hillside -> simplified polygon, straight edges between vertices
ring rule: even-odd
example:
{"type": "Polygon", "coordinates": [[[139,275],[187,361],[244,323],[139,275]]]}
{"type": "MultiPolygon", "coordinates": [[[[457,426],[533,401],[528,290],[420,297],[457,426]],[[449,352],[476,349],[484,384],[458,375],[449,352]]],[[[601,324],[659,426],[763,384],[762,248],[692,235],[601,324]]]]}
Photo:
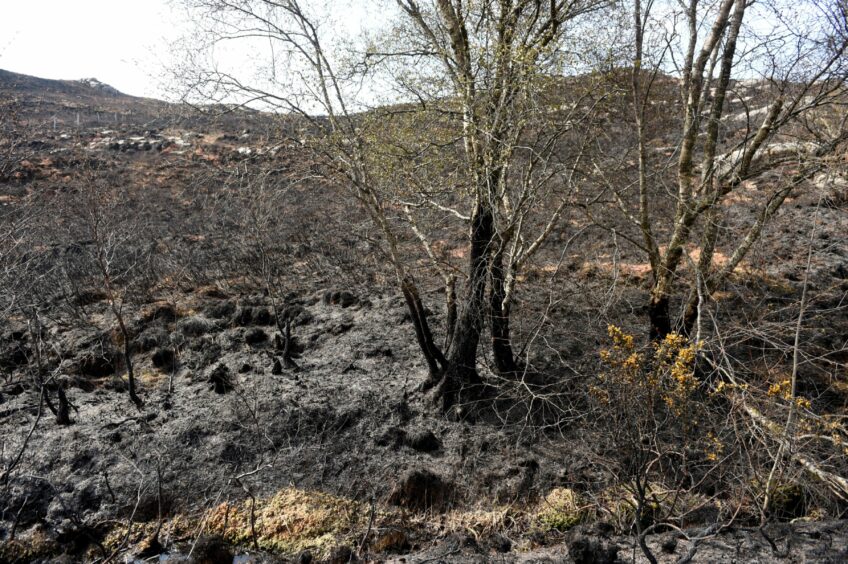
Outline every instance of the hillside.
{"type": "MultiPolygon", "coordinates": [[[[354,199],[332,165],[325,140],[299,120],[250,110],[203,109],[132,97],[93,81],[51,81],[0,71],[0,224],[2,225],[0,562],[147,559],[169,553],[168,561],[231,562],[234,553],[245,561],[631,562],[641,539],[663,563],[684,559],[691,551],[700,561],[838,561],[848,557],[846,501],[811,475],[810,469],[792,465],[761,529],[768,422],[754,421],[741,410],[783,400],[783,379],[792,370],[792,340],[802,343],[797,389],[775,414],[800,398],[811,416],[804,421],[824,427],[848,415],[848,197],[844,180],[845,153],[838,165],[799,181],[762,239],[716,293],[708,316],[721,331],[708,358],[726,358],[735,379],[718,388],[723,377],[706,364],[686,364],[688,342],[670,340],[669,350],[647,342],[647,305],[652,290],[650,268],[631,222],[617,218],[621,204],[604,191],[608,178],[591,169],[540,249],[519,273],[511,330],[522,373],[502,376],[490,351],[480,352],[479,371],[489,393],[450,412],[435,409],[407,295],[401,294],[385,234],[374,227],[367,201],[354,199]],[[651,437],[673,462],[640,485],[649,491],[640,503],[627,469],[633,466],[616,419],[646,406],[613,404],[598,393],[608,375],[624,374],[624,384],[601,391],[637,398],[644,381],[631,376],[634,359],[648,359],[638,374],[680,377],[678,359],[702,384],[683,398],[695,425],[665,428],[669,420],[689,421],[681,409],[650,421],[668,432],[651,437]],[[129,398],[130,369],[141,402],[129,398]]],[[[468,220],[449,206],[467,204],[459,189],[412,192],[412,181],[459,176],[453,168],[462,144],[434,143],[409,160],[412,173],[384,157],[417,131],[450,129],[443,111],[408,117],[408,107],[379,108],[357,117],[356,125],[374,135],[374,186],[398,186],[439,204],[430,208],[403,192],[381,208],[398,237],[395,249],[420,286],[424,315],[437,335],[444,335],[449,321],[442,270],[459,276],[460,293],[470,252],[468,220]],[[405,222],[409,210],[420,211],[418,224],[405,222]]],[[[614,180],[632,182],[636,158],[620,148],[633,138],[626,99],[609,96],[592,108],[591,119],[564,130],[563,162],[586,130],[596,137],[588,156],[614,180]]],[[[716,255],[725,259],[783,171],[742,184],[727,205],[716,255]]],[[[663,85],[671,93],[654,109],[657,124],[648,144],[659,162],[677,151],[669,146],[678,124],[668,114],[681,104],[669,79],[663,85]]],[[[844,476],[840,426],[832,425],[833,444],[816,445],[814,468],[844,476]]],[[[557,86],[561,98],[548,114],[564,111],[596,86],[595,76],[557,86]]],[[[539,196],[543,219],[526,219],[530,227],[543,227],[565,195],[539,196]]],[[[674,217],[672,192],[658,180],[657,217],[674,217]]],[[[756,102],[762,85],[734,84],[741,97],[756,102]]],[[[702,250],[691,245],[681,270],[687,278],[702,250]]],[[[726,120],[744,111],[742,102],[732,102],[726,120]]],[[[480,340],[488,347],[494,338],[487,327],[480,340]]],[[[658,220],[658,238],[669,234],[658,220]]]]}

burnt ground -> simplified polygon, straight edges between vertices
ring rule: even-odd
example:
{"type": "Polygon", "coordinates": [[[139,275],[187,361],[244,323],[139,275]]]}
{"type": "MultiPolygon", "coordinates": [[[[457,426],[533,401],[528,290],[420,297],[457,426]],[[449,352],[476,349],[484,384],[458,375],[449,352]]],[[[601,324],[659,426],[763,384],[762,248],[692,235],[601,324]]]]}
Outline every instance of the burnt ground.
{"type": "MultiPolygon", "coordinates": [[[[41,418],[20,463],[21,470],[3,493],[3,504],[21,532],[48,528],[58,540],[97,534],[98,525],[129,514],[138,522],[157,521],[158,515],[200,512],[226,499],[241,500],[245,492],[233,477],[250,472],[242,481],[255,497],[268,497],[286,487],[321,491],[365,503],[372,498],[386,501],[404,475],[428,470],[449,484],[443,507],[477,509],[529,504],[555,487],[595,487],[606,480],[581,429],[560,428],[560,434],[539,432],[511,421],[453,421],[435,415],[425,395],[415,392],[427,373],[409,337],[411,329],[402,301],[393,297],[325,299],[324,293],[293,300],[298,368],[274,368],[279,356],[266,300],[205,295],[208,291],[186,296],[182,305],[193,313],[181,317],[168,303],[149,304],[133,317],[139,351],[137,369],[145,405],[138,410],[128,401],[121,377],[90,359],[102,359],[102,333],[74,329],[51,338],[87,353],[68,361],[62,372],[83,375],[69,383],[73,425],[58,427],[47,414],[41,418]],[[212,374],[224,374],[227,391],[215,390],[212,374]]],[[[619,549],[619,558],[630,559],[634,549],[632,538],[589,527],[566,533],[538,533],[528,541],[493,528],[476,537],[449,525],[406,526],[408,562],[443,560],[482,562],[566,561],[569,554],[619,549]],[[520,552],[501,554],[505,543],[523,548],[520,552]]],[[[698,561],[803,559],[835,562],[845,557],[847,533],[845,522],[784,525],[772,531],[777,551],[755,529],[729,531],[704,542],[698,552],[698,561]]],[[[6,388],[3,400],[3,439],[7,453],[16,451],[37,416],[37,394],[6,388]]],[[[657,553],[670,562],[687,552],[688,544],[668,533],[651,538],[657,553]]]]}
{"type": "MultiPolygon", "coordinates": [[[[267,498],[284,488],[324,492],[361,503],[357,527],[364,532],[369,499],[390,506],[399,482],[412,473],[432,473],[445,483],[443,496],[418,508],[431,515],[425,523],[389,521],[386,527],[402,527],[406,562],[451,561],[556,562],[618,550],[618,559],[642,558],[631,538],[602,527],[582,526],[565,533],[528,530],[516,525],[458,527],[451,523],[451,511],[490,511],[494,507],[529,507],[553,488],[591,489],[608,481],[584,429],[561,425],[554,434],[520,424],[521,413],[461,422],[435,415],[427,396],[417,391],[427,372],[409,336],[412,330],[402,300],[389,296],[361,297],[331,292],[292,298],[297,368],[274,367],[281,358],[266,298],[238,298],[207,289],[183,297],[181,312],[166,302],[148,304],[132,315],[138,352],[136,365],[144,406],[137,410],[127,398],[117,359],[108,367],[110,335],[91,329],[56,329],[51,339],[80,351],[61,371],[81,375],[68,383],[73,425],[58,426],[43,412],[14,477],[2,494],[7,536],[13,520],[21,539],[45,529],[79,559],[68,539],[96,538],[118,516],[149,524],[163,515],[196,515],[227,500],[245,500],[244,485],[257,498],[267,498]]],[[[697,561],[806,560],[837,562],[846,557],[846,523],[800,523],[769,528],[767,538],[753,528],[726,531],[699,546],[697,561]]],[[[7,453],[16,451],[37,418],[38,394],[6,386],[3,397],[3,442],[7,453]]],[[[664,561],[675,561],[688,551],[690,544],[670,533],[651,536],[651,545],[664,561]]],[[[168,547],[184,555],[185,540],[168,547]]],[[[391,552],[375,558],[391,562],[391,552]]],[[[91,305],[94,317],[104,304],[91,305]]]]}
{"type": "MultiPolygon", "coordinates": [[[[270,155],[289,168],[308,168],[293,148],[272,141],[249,115],[216,124],[149,101],[128,102],[110,94],[101,124],[96,111],[85,113],[81,128],[67,128],[76,112],[100,99],[73,83],[20,110],[24,134],[1,183],[4,218],[20,203],[72,187],[79,170],[93,165],[117,172],[150,197],[150,228],[190,275],[133,295],[125,306],[143,406],[137,409],[127,397],[121,338],[101,292],[52,297],[42,314],[44,341],[70,401],[72,425],[57,426],[32,383],[34,342],[25,318],[10,314],[0,336],[4,383],[0,391],[0,435],[4,468],[22,452],[0,493],[1,561],[93,561],[171,553],[171,560],[226,561],[232,552],[260,560],[315,559],[426,562],[632,561],[643,558],[632,536],[610,514],[551,528],[542,518],[548,493],[563,488],[591,500],[615,485],[601,437],[585,417],[585,384],[598,370],[607,322],[641,334],[647,297],[643,259],[593,229],[574,239],[582,224],[576,215],[528,271],[514,313],[517,338],[536,373],[525,382],[497,382],[502,394],[456,417],[442,416],[420,386],[428,377],[404,303],[380,265],[379,244],[365,228],[345,239],[327,226],[368,224],[333,194],[310,195],[312,187],[292,189],[280,231],[287,292],[282,301],[293,319],[294,367],[284,361],[270,298],[239,267],[216,278],[204,276],[201,268],[229,258],[227,218],[196,204],[221,185],[210,167],[256,162],[257,154],[270,155]],[[260,511],[258,540],[250,533],[245,511],[252,498],[260,511]],[[48,119],[59,111],[67,129],[54,130],[48,119]],[[149,547],[150,532],[161,524],[160,547],[149,547]],[[134,111],[115,119],[115,111],[134,105],[134,111]],[[289,519],[274,536],[275,519],[289,519]],[[331,234],[315,243],[318,227],[331,234]]],[[[714,314],[739,326],[740,353],[763,358],[769,341],[752,327],[791,325],[801,288],[811,215],[820,215],[811,276],[813,299],[803,337],[812,358],[822,354],[827,362],[803,366],[804,387],[810,398],[837,411],[847,406],[843,389],[847,339],[848,218],[843,205],[811,191],[791,199],[771,225],[767,237],[715,304],[714,314]]],[[[709,514],[680,524],[690,537],[708,536],[698,546],[694,561],[845,561],[848,531],[838,512],[815,518],[812,505],[761,531],[743,518],[731,529],[711,532],[709,514]]],[[[649,536],[648,544],[663,562],[686,557],[692,544],[670,530],[649,536]]],[[[426,303],[441,304],[439,284],[422,276],[426,303]]],[[[443,316],[434,304],[430,317],[438,332],[443,316]]],[[[743,222],[746,209],[739,209],[728,220],[743,222]]],[[[482,373],[493,381],[484,355],[482,373]]]]}

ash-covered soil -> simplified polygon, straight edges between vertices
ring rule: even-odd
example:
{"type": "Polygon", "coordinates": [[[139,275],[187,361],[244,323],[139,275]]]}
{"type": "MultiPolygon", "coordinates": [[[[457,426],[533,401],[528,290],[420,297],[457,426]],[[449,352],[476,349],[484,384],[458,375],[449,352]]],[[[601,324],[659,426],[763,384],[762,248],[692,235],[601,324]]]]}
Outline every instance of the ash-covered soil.
{"type": "MultiPolygon", "coordinates": [[[[411,338],[412,329],[403,300],[387,295],[359,296],[334,289],[305,296],[288,295],[294,365],[285,363],[269,300],[261,296],[237,297],[216,288],[202,288],[179,297],[178,304],[161,301],[146,304],[131,314],[136,366],[144,407],[136,408],[127,397],[115,334],[93,325],[85,330],[57,319],[45,328],[51,343],[68,353],[60,371],[66,374],[73,424],[61,427],[41,408],[37,392],[17,385],[3,388],[2,440],[7,457],[29,443],[2,496],[4,535],[14,528],[18,539],[38,538],[70,560],[104,557],[91,547],[108,542],[109,531],[131,520],[139,525],[128,538],[129,554],[140,554],[150,525],[182,515],[199,515],[225,502],[239,504],[251,497],[269,498],[285,488],[325,492],[356,503],[353,536],[367,535],[371,503],[428,518],[393,515],[377,519],[362,558],[383,561],[548,562],[642,561],[633,539],[602,526],[583,525],[566,532],[520,527],[506,519],[483,526],[462,520],[475,511],[533,506],[555,487],[589,492],[603,487],[611,478],[598,463],[591,436],[562,422],[549,428],[529,423],[527,406],[495,401],[476,420],[441,417],[418,388],[428,375],[411,338]],[[400,540],[386,535],[401,530],[400,540]]],[[[756,528],[707,531],[708,524],[691,522],[686,530],[691,537],[710,532],[698,545],[696,561],[841,561],[848,556],[846,522],[784,524],[760,533],[756,528]]],[[[664,562],[678,561],[693,545],[672,531],[649,537],[649,544],[664,562]]],[[[178,560],[197,547],[192,536],[176,535],[161,548],[178,560]]],[[[3,333],[7,363],[14,346],[26,347],[25,326],[12,326],[3,333]]],[[[281,556],[253,550],[249,543],[226,550],[273,562],[281,556]]],[[[318,546],[314,555],[337,559],[349,553],[318,546]]],[[[106,303],[88,305],[92,320],[107,316],[106,303]]]]}
{"type": "MultiPolygon", "coordinates": [[[[1,148],[13,156],[0,171],[0,201],[4,222],[30,204],[48,219],[54,208],[37,208],[47,195],[73,193],[93,170],[117,173],[145,216],[136,247],[161,248],[169,262],[150,271],[171,277],[127,297],[124,304],[142,407],[128,399],[122,338],[104,294],[97,287],[57,288],[40,313],[40,342],[34,342],[32,319],[11,315],[0,331],[0,441],[6,473],[0,486],[0,561],[114,561],[170,554],[167,561],[307,561],[502,562],[572,562],[643,561],[633,536],[611,524],[615,515],[600,514],[579,524],[548,514],[550,492],[571,492],[593,502],[617,484],[604,443],[586,413],[586,384],[599,370],[607,323],[644,334],[648,280],[645,259],[572,213],[524,274],[513,313],[515,340],[532,370],[516,381],[496,380],[483,353],[480,371],[500,392],[451,416],[442,415],[421,386],[428,378],[404,301],[396,292],[364,213],[339,193],[309,184],[293,184],[276,205],[269,233],[288,293],[277,304],[292,321],[288,359],[271,297],[257,291],[254,248],[240,239],[252,219],[239,216],[241,200],[222,198],[231,169],[263,167],[309,175],[310,167],[295,144],[282,144],[265,120],[239,114],[222,123],[182,116],[178,109],[150,101],[129,101],[111,95],[94,110],[90,90],[64,85],[36,105],[18,91],[22,121],[1,148]],[[41,400],[34,363],[40,346],[71,401],[71,425],[59,425],[41,400]]],[[[845,409],[844,366],[848,358],[848,254],[843,179],[831,177],[790,198],[740,272],[717,297],[711,312],[732,325],[740,357],[774,362],[776,341],[791,342],[810,241],[810,218],[817,217],[808,285],[811,293],[802,334],[807,360],[800,368],[802,394],[836,413],[845,409]]],[[[663,563],[685,559],[695,544],[694,562],[844,561],[848,558],[846,521],[806,522],[805,507],[760,532],[748,514],[729,529],[710,529],[723,507],[695,510],[679,528],[648,535],[647,544],[663,563]]],[[[438,307],[444,295],[413,235],[400,242],[415,263],[428,306],[438,307]]],[[[453,224],[435,230],[444,255],[460,261],[465,250],[453,224]]],[[[738,196],[750,203],[729,209],[728,223],[745,225],[761,192],[747,185],[738,196]]],[[[87,243],[72,232],[37,243],[71,255],[87,243]]],[[[429,313],[438,335],[444,318],[440,310],[429,313]]]]}
{"type": "MultiPolygon", "coordinates": [[[[382,296],[358,297],[343,291],[290,299],[295,366],[285,364],[268,300],[261,297],[235,298],[207,290],[187,296],[177,308],[166,302],[149,303],[133,315],[135,366],[144,405],[137,409],[127,398],[120,355],[112,333],[91,325],[88,329],[70,328],[60,322],[44,327],[51,343],[68,350],[61,372],[71,375],[65,383],[73,409],[71,426],[57,426],[40,405],[38,393],[17,385],[4,388],[2,440],[7,453],[16,452],[29,440],[13,478],[2,494],[2,505],[19,532],[38,525],[65,539],[121,516],[133,515],[136,521],[156,520],[158,515],[199,510],[229,498],[243,496],[242,487],[234,481],[239,474],[254,496],[266,497],[287,486],[324,491],[356,500],[386,499],[403,475],[427,470],[451,485],[441,506],[473,505],[485,499],[505,503],[525,501],[552,487],[573,482],[580,465],[574,443],[495,422],[451,421],[438,416],[417,388],[426,378],[426,369],[416,352],[405,304],[398,298],[382,296]]],[[[8,328],[3,337],[8,350],[28,345],[24,326],[8,328]]],[[[91,318],[107,317],[104,303],[90,304],[91,318]]]]}

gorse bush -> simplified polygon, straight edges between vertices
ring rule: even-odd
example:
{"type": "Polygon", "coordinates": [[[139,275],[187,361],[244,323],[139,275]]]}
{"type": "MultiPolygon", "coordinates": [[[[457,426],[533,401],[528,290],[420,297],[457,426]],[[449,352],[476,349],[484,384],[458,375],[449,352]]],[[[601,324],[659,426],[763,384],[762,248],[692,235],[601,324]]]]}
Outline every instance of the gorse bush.
{"type": "Polygon", "coordinates": [[[681,335],[672,332],[662,340],[651,344],[647,351],[641,352],[637,349],[634,337],[626,333],[616,326],[610,325],[607,330],[613,346],[602,350],[600,354],[604,367],[596,381],[590,388],[591,393],[600,406],[611,406],[626,407],[624,416],[632,418],[635,425],[641,427],[650,421],[656,423],[661,421],[666,430],[677,428],[688,431],[697,425],[700,402],[694,401],[699,382],[694,374],[697,346],[681,335]]]}
{"type": "Polygon", "coordinates": [[[838,514],[842,511],[831,500],[845,500],[848,484],[843,480],[848,440],[843,418],[833,413],[817,413],[816,399],[799,394],[792,380],[779,372],[767,375],[735,371],[732,359],[726,359],[727,370],[714,361],[723,353],[674,333],[641,348],[634,337],[615,326],[608,326],[610,344],[600,352],[601,367],[589,389],[603,456],[626,491],[618,496],[630,509],[617,513],[619,526],[632,529],[641,537],[660,526],[679,526],[707,510],[717,526],[739,519],[757,522],[772,517],[787,519],[822,512],[838,514]]]}
{"type": "Polygon", "coordinates": [[[620,487],[614,498],[621,508],[607,511],[611,520],[623,529],[628,529],[641,537],[660,526],[681,526],[692,515],[707,512],[716,515],[720,512],[713,493],[718,492],[716,468],[727,460],[732,438],[722,423],[721,411],[706,391],[709,384],[697,378],[695,371],[699,345],[674,332],[640,349],[633,336],[612,325],[607,328],[611,344],[600,352],[602,367],[589,389],[591,400],[594,405],[596,426],[601,435],[598,442],[606,447],[601,454],[613,469],[620,487]]]}

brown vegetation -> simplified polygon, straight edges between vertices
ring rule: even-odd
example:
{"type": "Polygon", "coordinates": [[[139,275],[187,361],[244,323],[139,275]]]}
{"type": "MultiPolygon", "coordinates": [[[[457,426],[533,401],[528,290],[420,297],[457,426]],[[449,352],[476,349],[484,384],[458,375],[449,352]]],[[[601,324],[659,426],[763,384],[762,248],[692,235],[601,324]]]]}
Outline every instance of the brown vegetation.
{"type": "MultiPolygon", "coordinates": [[[[129,97],[97,87],[0,73],[0,376],[2,559],[23,560],[58,554],[100,561],[169,551],[203,561],[242,551],[343,561],[400,552],[411,558],[485,558],[519,551],[589,562],[637,549],[647,561],[721,556],[713,541],[735,534],[767,540],[736,558],[781,556],[782,538],[814,521],[837,540],[820,557],[836,555],[847,537],[848,461],[848,335],[846,47],[845,2],[815,2],[797,22],[739,0],[660,6],[650,3],[398,0],[384,36],[339,55],[312,7],[293,0],[188,0],[207,46],[258,27],[299,71],[302,91],[273,91],[208,68],[180,69],[194,107],[129,97]],[[402,102],[371,107],[351,85],[377,78],[392,85],[402,102]],[[586,44],[592,33],[613,35],[603,60],[586,44]],[[758,20],[782,29],[783,46],[759,35],[758,20]],[[682,35],[667,36],[670,17],[680,17],[682,35]],[[587,69],[571,60],[572,50],[592,62],[587,69]]],[[[787,548],[797,558],[816,548],[812,542],[787,548]]]]}

